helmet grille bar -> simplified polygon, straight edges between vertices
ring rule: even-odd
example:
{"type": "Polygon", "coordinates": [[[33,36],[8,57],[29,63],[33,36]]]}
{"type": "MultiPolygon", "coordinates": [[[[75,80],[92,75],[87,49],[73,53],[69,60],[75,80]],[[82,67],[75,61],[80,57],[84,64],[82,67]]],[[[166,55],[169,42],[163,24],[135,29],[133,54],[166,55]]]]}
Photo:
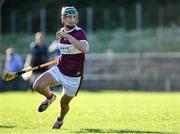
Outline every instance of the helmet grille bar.
{"type": "Polygon", "coordinates": [[[61,11],[61,15],[64,16],[66,16],[70,14],[78,14],[78,13],[75,7],[63,7],[61,11]]]}

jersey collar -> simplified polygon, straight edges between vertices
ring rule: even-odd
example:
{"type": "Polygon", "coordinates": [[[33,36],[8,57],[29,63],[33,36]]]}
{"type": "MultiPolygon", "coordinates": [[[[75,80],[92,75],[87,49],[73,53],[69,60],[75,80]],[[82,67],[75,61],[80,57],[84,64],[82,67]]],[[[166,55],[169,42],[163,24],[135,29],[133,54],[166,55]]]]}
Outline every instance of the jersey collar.
{"type": "Polygon", "coordinates": [[[78,28],[76,24],[75,27],[72,29],[68,31],[67,32],[63,26],[63,31],[66,31],[64,32],[69,33],[78,28]]]}

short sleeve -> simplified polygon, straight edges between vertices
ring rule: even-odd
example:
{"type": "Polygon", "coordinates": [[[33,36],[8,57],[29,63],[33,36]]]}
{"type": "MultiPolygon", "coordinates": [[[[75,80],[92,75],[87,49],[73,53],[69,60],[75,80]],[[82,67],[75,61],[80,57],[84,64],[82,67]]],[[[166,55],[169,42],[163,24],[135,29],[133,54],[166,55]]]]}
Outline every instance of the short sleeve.
{"type": "Polygon", "coordinates": [[[87,33],[86,35],[85,31],[83,31],[82,29],[77,32],[78,33],[76,39],[81,40],[87,40],[87,33]]]}

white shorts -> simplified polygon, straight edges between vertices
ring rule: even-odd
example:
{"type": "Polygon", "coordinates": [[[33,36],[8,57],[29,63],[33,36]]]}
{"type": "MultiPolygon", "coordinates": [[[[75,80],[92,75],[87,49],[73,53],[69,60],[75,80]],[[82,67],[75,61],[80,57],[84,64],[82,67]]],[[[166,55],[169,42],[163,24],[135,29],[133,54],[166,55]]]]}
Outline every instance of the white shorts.
{"type": "Polygon", "coordinates": [[[80,87],[81,82],[81,78],[83,77],[70,77],[63,74],[62,74],[57,66],[54,66],[47,71],[48,72],[61,84],[62,84],[63,90],[63,94],[67,94],[65,95],[72,97],[76,96],[77,93],[80,87]]]}

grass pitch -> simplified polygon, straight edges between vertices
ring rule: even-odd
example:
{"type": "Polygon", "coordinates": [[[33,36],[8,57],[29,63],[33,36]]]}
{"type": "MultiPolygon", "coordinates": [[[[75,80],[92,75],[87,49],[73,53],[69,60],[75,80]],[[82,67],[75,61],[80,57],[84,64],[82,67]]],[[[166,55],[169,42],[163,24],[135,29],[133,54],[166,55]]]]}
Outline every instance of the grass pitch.
{"type": "Polygon", "coordinates": [[[0,133],[58,133],[158,133],[171,132],[180,133],[180,92],[169,93],[139,92],[123,92],[113,91],[91,92],[86,92],[80,91],[77,97],[76,96],[70,105],[70,110],[65,119],[64,124],[60,130],[52,130],[51,128],[58,114],[59,110],[58,105],[59,105],[60,93],[56,91],[57,99],[45,112],[41,113],[37,112],[37,109],[39,105],[45,98],[37,93],[25,92],[10,92],[0,93],[0,133]]]}

